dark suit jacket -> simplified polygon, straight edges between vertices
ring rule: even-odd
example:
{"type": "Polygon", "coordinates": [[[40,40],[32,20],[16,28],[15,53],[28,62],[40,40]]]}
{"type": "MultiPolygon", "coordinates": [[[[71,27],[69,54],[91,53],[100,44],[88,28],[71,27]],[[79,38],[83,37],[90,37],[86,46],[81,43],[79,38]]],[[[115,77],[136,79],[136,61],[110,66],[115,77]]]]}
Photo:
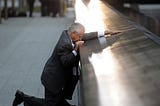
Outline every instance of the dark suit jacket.
{"type": "MultiPolygon", "coordinates": [[[[72,69],[73,71],[73,67],[77,67],[78,70],[79,60],[79,54],[76,56],[72,53],[73,49],[72,43],[70,37],[65,29],[65,31],[64,31],[63,31],[58,42],[57,43],[53,52],[51,56],[48,60],[46,64],[45,65],[44,69],[42,73],[41,79],[42,83],[46,89],[50,90],[53,93],[57,93],[61,91],[66,85],[67,81],[70,81],[70,76],[71,78],[73,74],[72,69]]],[[[89,38],[90,39],[96,37],[97,37],[96,33],[91,33],[92,37],[88,36],[91,34],[86,34],[84,38],[84,40],[89,38]]]]}

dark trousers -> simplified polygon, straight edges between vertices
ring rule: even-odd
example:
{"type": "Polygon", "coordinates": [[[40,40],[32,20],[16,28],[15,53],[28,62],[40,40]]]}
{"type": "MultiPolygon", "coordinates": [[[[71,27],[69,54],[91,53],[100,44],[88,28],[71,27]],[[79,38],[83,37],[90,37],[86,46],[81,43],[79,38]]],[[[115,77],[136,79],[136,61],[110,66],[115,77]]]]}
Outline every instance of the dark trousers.
{"type": "Polygon", "coordinates": [[[33,10],[34,8],[34,4],[35,0],[27,0],[29,9],[29,16],[32,17],[33,10]]]}
{"type": "Polygon", "coordinates": [[[24,106],[66,106],[68,105],[64,103],[66,102],[65,99],[63,98],[63,96],[64,98],[63,93],[60,93],[54,94],[46,89],[45,90],[45,98],[39,98],[31,96],[25,94],[24,97],[24,106]]]}
{"type": "Polygon", "coordinates": [[[65,89],[64,90],[64,95],[65,99],[71,100],[72,98],[72,96],[74,92],[76,86],[79,79],[79,76],[78,75],[76,76],[73,75],[66,85],[65,89]]]}
{"type": "Polygon", "coordinates": [[[64,89],[65,90],[60,91],[59,93],[55,94],[45,88],[45,98],[39,98],[31,96],[25,94],[24,97],[24,106],[70,106],[70,104],[64,99],[70,99],[71,101],[73,93],[75,88],[78,81],[78,77],[76,76],[72,76],[72,77],[64,89]]]}

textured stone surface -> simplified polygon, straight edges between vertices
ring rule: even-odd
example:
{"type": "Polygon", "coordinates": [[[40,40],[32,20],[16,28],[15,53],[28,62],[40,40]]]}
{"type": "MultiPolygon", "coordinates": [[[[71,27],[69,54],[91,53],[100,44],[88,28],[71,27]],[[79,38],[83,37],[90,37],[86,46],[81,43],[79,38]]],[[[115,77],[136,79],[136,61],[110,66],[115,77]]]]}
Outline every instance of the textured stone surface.
{"type": "Polygon", "coordinates": [[[81,48],[80,52],[81,56],[82,79],[81,83],[83,95],[84,103],[85,101],[85,106],[160,106],[160,94],[159,90],[160,86],[160,62],[159,64],[160,56],[160,45],[155,42],[142,30],[121,14],[115,10],[110,8],[106,5],[100,2],[99,5],[101,7],[101,11],[105,14],[104,17],[100,17],[104,20],[105,25],[109,27],[110,30],[121,30],[125,32],[120,35],[113,36],[106,38],[101,38],[90,40],[85,42],[85,46],[81,48]]]}

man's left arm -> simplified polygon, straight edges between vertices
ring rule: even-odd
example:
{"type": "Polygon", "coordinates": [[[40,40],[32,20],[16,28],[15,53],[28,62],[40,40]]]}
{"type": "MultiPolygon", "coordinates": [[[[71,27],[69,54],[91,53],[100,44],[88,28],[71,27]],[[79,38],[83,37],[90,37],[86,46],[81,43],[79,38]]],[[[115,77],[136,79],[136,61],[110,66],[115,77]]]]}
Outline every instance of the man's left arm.
{"type": "Polygon", "coordinates": [[[103,32],[97,32],[99,31],[95,32],[85,33],[82,39],[83,40],[88,40],[96,38],[103,36],[104,36],[105,33],[103,32]]]}
{"type": "Polygon", "coordinates": [[[85,33],[82,39],[83,40],[88,40],[100,37],[107,37],[111,35],[122,33],[121,31],[110,31],[106,30],[104,31],[99,31],[95,32],[85,33]]]}

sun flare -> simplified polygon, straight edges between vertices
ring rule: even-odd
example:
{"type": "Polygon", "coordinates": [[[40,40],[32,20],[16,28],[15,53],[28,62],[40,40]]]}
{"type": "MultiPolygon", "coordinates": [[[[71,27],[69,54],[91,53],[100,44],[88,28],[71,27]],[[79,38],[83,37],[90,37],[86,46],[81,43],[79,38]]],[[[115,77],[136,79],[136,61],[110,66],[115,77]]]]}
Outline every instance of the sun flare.
{"type": "Polygon", "coordinates": [[[104,31],[106,28],[106,27],[103,21],[102,16],[103,18],[103,12],[102,14],[99,4],[100,6],[100,4],[99,0],[89,0],[91,1],[87,4],[89,5],[85,5],[81,0],[76,0],[75,6],[76,16],[76,22],[79,22],[85,26],[86,30],[86,32],[100,31],[104,31]]]}

